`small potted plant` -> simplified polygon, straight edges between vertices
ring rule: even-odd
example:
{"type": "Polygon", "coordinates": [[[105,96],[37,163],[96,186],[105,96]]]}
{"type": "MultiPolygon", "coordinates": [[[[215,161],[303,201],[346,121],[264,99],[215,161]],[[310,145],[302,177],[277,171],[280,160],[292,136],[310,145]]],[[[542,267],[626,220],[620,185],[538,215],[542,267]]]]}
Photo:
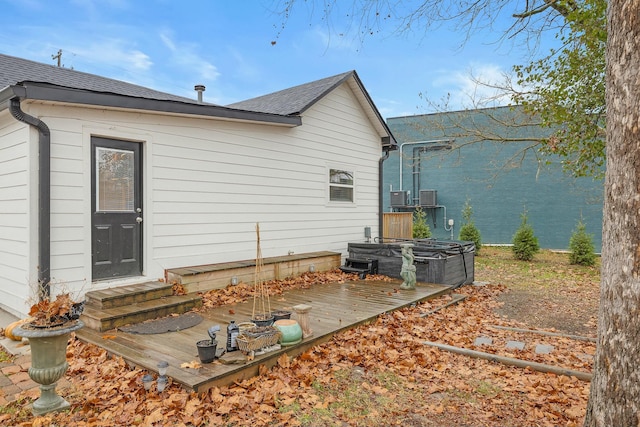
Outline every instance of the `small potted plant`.
{"type": "Polygon", "coordinates": [[[274,316],[269,313],[259,313],[261,314],[256,314],[251,318],[251,322],[255,324],[257,326],[271,326],[274,322],[274,316]]]}
{"type": "Polygon", "coordinates": [[[29,377],[40,385],[41,396],[32,405],[32,411],[34,415],[39,416],[50,412],[64,410],[70,406],[68,402],[57,394],[55,389],[58,381],[64,375],[68,368],[66,357],[67,344],[71,333],[83,327],[84,323],[79,319],[84,303],[75,303],[66,292],[66,294],[60,294],[53,300],[45,298],[31,307],[29,314],[31,318],[26,322],[14,329],[13,333],[18,336],[28,338],[31,350],[31,366],[28,371],[29,377]]]}
{"type": "Polygon", "coordinates": [[[77,303],[73,301],[68,293],[57,295],[56,299],[52,301],[48,298],[42,300],[31,307],[29,314],[31,317],[28,323],[32,328],[43,329],[49,329],[61,326],[65,324],[76,322],[83,310],[84,303],[77,303]]]}
{"type": "Polygon", "coordinates": [[[288,310],[280,309],[281,310],[276,310],[271,313],[274,318],[274,322],[285,319],[290,319],[292,312],[288,310]]]}

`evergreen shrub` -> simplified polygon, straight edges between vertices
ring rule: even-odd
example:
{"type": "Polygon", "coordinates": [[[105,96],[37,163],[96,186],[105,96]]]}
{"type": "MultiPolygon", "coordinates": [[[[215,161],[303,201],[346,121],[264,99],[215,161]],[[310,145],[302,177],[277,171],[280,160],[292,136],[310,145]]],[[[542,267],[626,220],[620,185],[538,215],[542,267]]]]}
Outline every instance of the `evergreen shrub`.
{"type": "Polygon", "coordinates": [[[474,242],[476,255],[479,253],[482,246],[481,239],[481,234],[477,227],[476,227],[472,218],[473,210],[469,200],[467,200],[463,208],[462,213],[463,223],[460,229],[459,234],[459,239],[465,241],[470,241],[474,242]]]}
{"type": "Polygon", "coordinates": [[[593,241],[593,236],[586,232],[586,226],[582,220],[580,220],[577,225],[570,238],[569,246],[570,250],[569,258],[571,264],[574,264],[586,266],[591,266],[595,265],[596,259],[595,249],[593,241]]]}
{"type": "Polygon", "coordinates": [[[418,206],[415,210],[413,214],[413,226],[412,233],[414,239],[425,238],[429,238],[432,234],[430,228],[427,223],[427,216],[425,212],[418,206]]]}
{"type": "Polygon", "coordinates": [[[513,245],[512,249],[515,257],[518,260],[527,261],[531,261],[536,253],[538,253],[540,248],[537,237],[536,237],[532,226],[526,221],[528,220],[526,210],[521,216],[522,221],[513,238],[513,245]]]}

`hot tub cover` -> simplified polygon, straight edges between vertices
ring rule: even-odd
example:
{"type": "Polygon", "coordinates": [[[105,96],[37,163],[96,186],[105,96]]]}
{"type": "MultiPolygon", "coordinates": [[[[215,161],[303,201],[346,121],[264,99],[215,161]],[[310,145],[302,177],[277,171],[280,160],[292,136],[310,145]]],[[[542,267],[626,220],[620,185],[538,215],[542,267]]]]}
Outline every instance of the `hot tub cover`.
{"type": "Polygon", "coordinates": [[[435,239],[413,239],[415,240],[396,241],[385,243],[348,243],[349,258],[372,259],[378,259],[378,273],[399,279],[402,265],[401,245],[405,243],[412,243],[417,280],[423,282],[442,284],[456,287],[474,282],[474,266],[475,246],[473,242],[467,241],[440,240],[435,239]]]}

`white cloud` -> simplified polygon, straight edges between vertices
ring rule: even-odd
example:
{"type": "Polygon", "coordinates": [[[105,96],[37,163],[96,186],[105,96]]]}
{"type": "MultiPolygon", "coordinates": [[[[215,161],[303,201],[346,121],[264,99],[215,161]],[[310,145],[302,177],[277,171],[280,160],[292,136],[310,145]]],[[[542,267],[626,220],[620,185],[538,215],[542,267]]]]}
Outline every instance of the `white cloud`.
{"type": "Polygon", "coordinates": [[[134,50],[129,53],[129,63],[136,69],[146,70],[150,68],[153,63],[148,55],[147,55],[142,52],[134,50]]]}
{"type": "Polygon", "coordinates": [[[387,98],[378,98],[373,100],[374,101],[378,110],[383,118],[396,117],[408,116],[413,115],[419,113],[417,110],[417,105],[414,110],[406,110],[409,106],[395,100],[387,98]]]}
{"type": "Polygon", "coordinates": [[[102,64],[134,73],[149,70],[153,66],[153,62],[150,56],[132,46],[125,40],[111,38],[109,39],[104,39],[86,46],[78,46],[70,48],[71,54],[81,57],[83,61],[95,64],[102,64]]]}
{"type": "Polygon", "coordinates": [[[227,47],[228,57],[233,59],[233,63],[234,73],[250,80],[254,81],[262,77],[262,66],[254,63],[254,62],[249,55],[249,60],[243,53],[237,49],[232,47],[227,47]]]}
{"type": "Polygon", "coordinates": [[[174,52],[178,49],[177,48],[175,44],[171,38],[169,33],[167,31],[163,31],[159,35],[163,43],[170,51],[174,52]]]}
{"type": "Polygon", "coordinates": [[[183,43],[175,41],[172,32],[164,29],[159,35],[165,46],[170,50],[171,54],[170,60],[174,66],[183,68],[183,72],[196,72],[200,78],[206,81],[212,81],[217,79],[220,74],[216,66],[200,55],[197,51],[201,47],[192,43],[183,43]]]}
{"type": "Polygon", "coordinates": [[[508,103],[510,99],[502,88],[505,84],[508,73],[498,65],[487,63],[471,63],[467,70],[440,70],[439,76],[432,81],[432,85],[440,92],[446,92],[448,96],[448,109],[460,109],[504,105],[508,103]]]}

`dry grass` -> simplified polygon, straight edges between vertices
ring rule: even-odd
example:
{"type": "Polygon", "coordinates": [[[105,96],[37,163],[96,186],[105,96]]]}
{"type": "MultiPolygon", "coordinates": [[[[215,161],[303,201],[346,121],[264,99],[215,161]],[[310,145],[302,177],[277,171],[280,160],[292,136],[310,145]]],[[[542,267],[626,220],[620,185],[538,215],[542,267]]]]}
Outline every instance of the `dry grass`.
{"type": "Polygon", "coordinates": [[[509,248],[499,247],[483,247],[482,256],[476,257],[475,268],[475,279],[505,286],[509,289],[497,299],[504,305],[498,310],[500,314],[527,324],[532,327],[549,328],[573,334],[595,337],[596,333],[596,323],[599,300],[600,262],[599,258],[594,268],[569,264],[569,254],[545,250],[536,255],[531,262],[516,261],[509,248]]]}

